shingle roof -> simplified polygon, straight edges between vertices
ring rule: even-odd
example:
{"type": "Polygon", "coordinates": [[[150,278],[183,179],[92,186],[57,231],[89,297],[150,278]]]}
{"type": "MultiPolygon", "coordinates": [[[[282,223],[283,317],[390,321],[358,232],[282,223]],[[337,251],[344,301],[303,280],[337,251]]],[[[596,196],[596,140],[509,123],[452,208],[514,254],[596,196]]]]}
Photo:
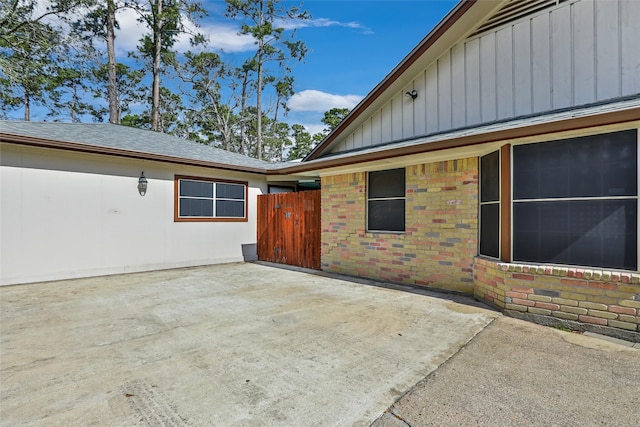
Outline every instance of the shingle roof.
{"type": "Polygon", "coordinates": [[[25,137],[30,140],[44,142],[49,142],[47,146],[55,148],[57,143],[62,148],[69,148],[68,143],[81,148],[95,149],[96,153],[106,149],[106,154],[118,152],[122,154],[129,153],[138,157],[149,156],[168,161],[172,159],[184,163],[191,161],[197,164],[225,165],[242,170],[262,172],[284,166],[284,163],[271,163],[228,151],[162,133],[107,123],[85,123],[73,124],[69,123],[12,121],[0,120],[0,141],[11,142],[12,136],[25,137]]]}

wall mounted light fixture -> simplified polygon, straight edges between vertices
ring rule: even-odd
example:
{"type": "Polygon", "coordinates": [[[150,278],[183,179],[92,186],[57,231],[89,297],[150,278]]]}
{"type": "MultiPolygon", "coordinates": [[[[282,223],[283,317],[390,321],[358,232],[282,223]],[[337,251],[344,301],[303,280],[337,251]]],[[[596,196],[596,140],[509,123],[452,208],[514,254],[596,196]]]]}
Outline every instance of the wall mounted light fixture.
{"type": "Polygon", "coordinates": [[[147,190],[148,182],[144,175],[144,172],[141,172],[141,175],[138,181],[138,185],[137,187],[140,195],[143,196],[145,195],[147,190]]]}
{"type": "Polygon", "coordinates": [[[409,97],[411,97],[414,101],[417,98],[418,94],[418,93],[415,89],[410,91],[409,91],[404,94],[409,97]]]}

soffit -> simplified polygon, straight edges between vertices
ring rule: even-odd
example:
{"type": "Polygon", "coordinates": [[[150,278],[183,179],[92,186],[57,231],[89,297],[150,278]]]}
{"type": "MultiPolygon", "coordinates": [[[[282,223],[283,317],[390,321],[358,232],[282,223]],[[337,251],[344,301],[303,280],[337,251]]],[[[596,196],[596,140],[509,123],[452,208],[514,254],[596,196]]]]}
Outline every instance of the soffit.
{"type": "Polygon", "coordinates": [[[539,115],[523,117],[511,120],[446,132],[349,152],[344,152],[310,161],[291,167],[283,167],[273,173],[293,173],[310,176],[321,176],[358,171],[382,169],[423,163],[428,163],[457,158],[478,156],[495,149],[506,142],[516,143],[540,141],[545,139],[562,137],[562,133],[590,133],[590,128],[621,124],[628,126],[640,126],[640,97],[636,96],[625,100],[539,115]]]}

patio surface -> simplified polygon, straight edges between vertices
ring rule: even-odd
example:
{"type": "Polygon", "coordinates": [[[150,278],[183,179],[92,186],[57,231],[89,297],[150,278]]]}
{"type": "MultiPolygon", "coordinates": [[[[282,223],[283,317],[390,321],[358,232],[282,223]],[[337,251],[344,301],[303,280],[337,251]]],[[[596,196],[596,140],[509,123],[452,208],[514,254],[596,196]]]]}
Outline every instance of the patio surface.
{"type": "Polygon", "coordinates": [[[0,424],[5,425],[52,425],[335,426],[368,426],[410,389],[458,351],[499,315],[480,307],[453,302],[459,297],[431,296],[257,264],[241,263],[6,287],[0,287],[0,424]]]}

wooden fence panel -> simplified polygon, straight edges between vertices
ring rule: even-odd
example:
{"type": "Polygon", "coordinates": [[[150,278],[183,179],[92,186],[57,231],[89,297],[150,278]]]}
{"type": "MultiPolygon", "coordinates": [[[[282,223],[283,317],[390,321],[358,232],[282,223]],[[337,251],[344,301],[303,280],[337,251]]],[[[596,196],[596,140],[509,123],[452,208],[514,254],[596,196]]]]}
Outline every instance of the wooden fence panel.
{"type": "Polygon", "coordinates": [[[259,260],[316,269],[320,269],[320,247],[321,233],[320,216],[321,212],[320,201],[320,190],[311,191],[258,195],[258,221],[257,252],[259,260]]]}

